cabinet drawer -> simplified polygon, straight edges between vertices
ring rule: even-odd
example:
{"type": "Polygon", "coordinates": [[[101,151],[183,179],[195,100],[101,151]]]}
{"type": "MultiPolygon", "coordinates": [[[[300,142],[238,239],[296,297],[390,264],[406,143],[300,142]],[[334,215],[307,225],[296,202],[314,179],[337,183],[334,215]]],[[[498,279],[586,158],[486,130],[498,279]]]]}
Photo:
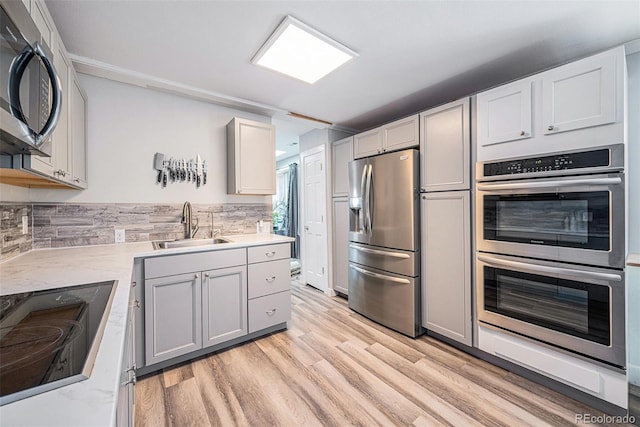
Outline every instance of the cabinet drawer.
{"type": "Polygon", "coordinates": [[[177,255],[148,258],[144,260],[146,279],[199,271],[202,271],[242,265],[246,263],[246,253],[245,249],[231,249],[206,252],[190,253],[177,255]]]}
{"type": "Polygon", "coordinates": [[[248,298],[250,299],[288,290],[289,290],[291,277],[290,268],[290,259],[286,258],[280,260],[249,265],[248,270],[248,298]]]}
{"type": "Polygon", "coordinates": [[[249,324],[249,334],[289,320],[291,317],[291,301],[290,290],[249,300],[248,304],[249,324]]]}
{"type": "Polygon", "coordinates": [[[291,246],[290,243],[280,243],[282,244],[267,245],[263,246],[251,247],[248,248],[248,264],[276,260],[290,257],[290,250],[291,246]]]}

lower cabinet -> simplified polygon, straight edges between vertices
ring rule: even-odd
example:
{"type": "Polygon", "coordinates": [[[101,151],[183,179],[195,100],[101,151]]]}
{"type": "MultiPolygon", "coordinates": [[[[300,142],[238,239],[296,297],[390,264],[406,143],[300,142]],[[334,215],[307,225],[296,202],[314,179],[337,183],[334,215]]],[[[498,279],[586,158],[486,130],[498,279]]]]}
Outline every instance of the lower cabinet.
{"type": "Polygon", "coordinates": [[[235,338],[247,335],[247,266],[237,266],[231,268],[211,270],[203,274],[202,285],[203,347],[211,346],[235,338]]]}
{"type": "Polygon", "coordinates": [[[333,211],[333,289],[343,294],[348,295],[348,276],[349,270],[348,266],[349,224],[349,202],[348,198],[335,198],[332,201],[333,211]]]}
{"type": "Polygon", "coordinates": [[[135,370],[135,315],[134,311],[140,307],[136,299],[134,286],[133,285],[130,292],[129,305],[129,309],[126,330],[121,372],[120,373],[120,384],[118,394],[118,400],[116,414],[116,426],[134,426],[135,410],[135,393],[134,386],[136,381],[135,370]]]}
{"type": "Polygon", "coordinates": [[[144,277],[144,358],[137,359],[144,364],[143,374],[152,371],[150,366],[182,356],[178,361],[187,359],[190,353],[201,356],[208,347],[218,349],[227,342],[237,343],[238,339],[288,321],[291,316],[290,275],[290,243],[145,258],[143,271],[138,277],[144,277]]]}
{"type": "Polygon", "coordinates": [[[470,196],[468,191],[426,193],[422,195],[422,290],[422,326],[434,332],[467,345],[472,345],[471,268],[470,225],[470,196]]]}
{"type": "Polygon", "coordinates": [[[145,342],[146,364],[149,365],[191,352],[202,348],[202,317],[201,313],[202,289],[199,273],[188,273],[172,276],[145,280],[145,342]]]}

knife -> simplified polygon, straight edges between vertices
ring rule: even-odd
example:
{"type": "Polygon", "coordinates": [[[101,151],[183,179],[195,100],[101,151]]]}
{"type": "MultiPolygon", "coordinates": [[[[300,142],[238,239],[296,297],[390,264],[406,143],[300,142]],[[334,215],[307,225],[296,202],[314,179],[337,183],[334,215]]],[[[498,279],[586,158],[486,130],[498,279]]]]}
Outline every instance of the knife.
{"type": "Polygon", "coordinates": [[[154,169],[158,171],[157,182],[157,183],[161,183],[162,182],[162,178],[164,167],[164,153],[160,153],[156,152],[154,156],[154,169]]]}
{"type": "Polygon", "coordinates": [[[203,160],[202,163],[202,172],[203,176],[202,185],[205,185],[207,180],[207,171],[206,160],[203,160]]]}
{"type": "Polygon", "coordinates": [[[197,154],[196,161],[196,187],[199,187],[201,182],[202,174],[202,162],[201,158],[199,154],[197,154]]]}

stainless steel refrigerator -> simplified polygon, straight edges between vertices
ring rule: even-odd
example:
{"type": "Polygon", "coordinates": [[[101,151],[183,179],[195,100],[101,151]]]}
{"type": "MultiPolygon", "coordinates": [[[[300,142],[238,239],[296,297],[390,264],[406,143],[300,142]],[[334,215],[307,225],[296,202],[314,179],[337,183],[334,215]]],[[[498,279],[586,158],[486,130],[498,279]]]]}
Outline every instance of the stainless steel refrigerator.
{"type": "Polygon", "coordinates": [[[355,311],[401,333],[414,337],[422,332],[420,321],[419,190],[419,151],[411,149],[352,161],[349,166],[349,183],[350,187],[349,202],[349,307],[355,311]]]}

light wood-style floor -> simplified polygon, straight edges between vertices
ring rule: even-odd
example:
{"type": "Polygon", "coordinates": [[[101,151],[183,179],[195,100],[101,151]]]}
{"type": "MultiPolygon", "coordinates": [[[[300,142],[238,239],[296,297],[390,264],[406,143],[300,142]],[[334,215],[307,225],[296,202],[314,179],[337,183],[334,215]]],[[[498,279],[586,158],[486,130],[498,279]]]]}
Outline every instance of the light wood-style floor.
{"type": "Polygon", "coordinates": [[[601,412],[523,378],[468,355],[430,337],[424,337],[414,340],[391,331],[349,310],[345,299],[328,297],[312,288],[292,282],[292,319],[289,329],[231,349],[175,367],[142,379],[136,384],[136,426],[282,426],[407,425],[424,426],[443,425],[466,426],[563,426],[576,425],[576,413],[586,413],[598,416],[601,412]]]}

